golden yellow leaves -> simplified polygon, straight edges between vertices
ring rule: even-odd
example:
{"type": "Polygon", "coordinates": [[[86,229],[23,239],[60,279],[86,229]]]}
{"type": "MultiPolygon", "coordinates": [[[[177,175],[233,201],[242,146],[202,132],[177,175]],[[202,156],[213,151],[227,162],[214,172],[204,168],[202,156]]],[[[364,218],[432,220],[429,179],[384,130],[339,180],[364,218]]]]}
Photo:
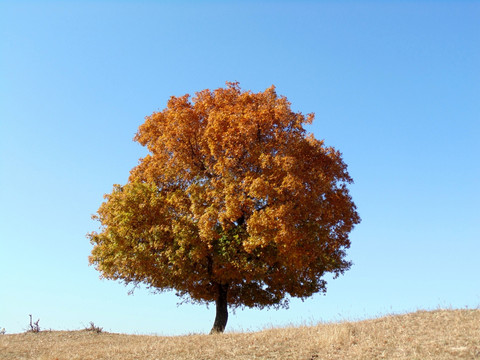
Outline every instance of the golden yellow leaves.
{"type": "Polygon", "coordinates": [[[132,282],[142,282],[158,288],[172,288],[190,295],[192,299],[209,301],[214,299],[211,283],[230,284],[229,303],[262,306],[279,302],[286,293],[302,297],[324,289],[325,283],[319,279],[326,272],[341,272],[349,268],[344,251],[349,245],[348,234],[360,220],[345,185],[351,181],[339,152],[306,133],[303,126],[313,121],[314,115],[293,112],[287,99],[277,95],[273,86],[260,93],[243,92],[237,83],[228,83],[226,88],[199,91],[192,100],[189,96],[171,97],[165,109],[148,116],[135,137],[136,141],[147,147],[150,153],[131,171],[128,185],[115,187],[97,213],[103,227],[102,232],[88,235],[94,245],[91,261],[105,276],[132,282]]]}

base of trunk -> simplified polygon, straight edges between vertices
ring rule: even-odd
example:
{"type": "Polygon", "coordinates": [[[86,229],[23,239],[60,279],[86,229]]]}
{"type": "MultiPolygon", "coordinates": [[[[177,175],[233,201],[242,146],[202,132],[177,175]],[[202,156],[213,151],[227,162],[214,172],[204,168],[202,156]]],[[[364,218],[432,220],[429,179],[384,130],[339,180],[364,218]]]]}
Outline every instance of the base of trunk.
{"type": "Polygon", "coordinates": [[[216,303],[216,315],[214,323],[212,328],[209,334],[223,333],[225,329],[228,319],[228,305],[227,298],[228,284],[217,284],[218,292],[216,303]]]}

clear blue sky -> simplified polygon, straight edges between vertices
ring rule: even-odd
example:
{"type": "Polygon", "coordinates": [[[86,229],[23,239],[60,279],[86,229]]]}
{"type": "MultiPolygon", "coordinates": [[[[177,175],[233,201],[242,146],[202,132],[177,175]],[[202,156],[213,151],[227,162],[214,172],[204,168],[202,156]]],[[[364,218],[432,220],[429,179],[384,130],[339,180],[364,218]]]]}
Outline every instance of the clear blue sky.
{"type": "Polygon", "coordinates": [[[355,183],[350,189],[363,221],[351,234],[352,246],[347,255],[355,264],[343,277],[330,281],[326,296],[316,295],[304,302],[293,300],[289,310],[238,310],[230,316],[227,330],[254,330],[270,326],[373,317],[387,313],[446,307],[480,307],[480,2],[445,1],[403,2],[311,1],[168,1],[0,1],[0,324],[9,334],[26,330],[30,314],[39,319],[41,328],[80,329],[92,321],[109,332],[179,334],[210,331],[215,308],[188,304],[177,307],[177,298],[171,293],[155,295],[141,288],[132,297],[121,283],[102,280],[86,260],[92,247],[84,234],[99,228],[90,218],[115,183],[125,184],[130,169],[146,151],[131,140],[145,116],[164,108],[169,96],[222,87],[226,81],[239,81],[243,89],[262,91],[274,83],[278,93],[287,96],[296,111],[316,113],[316,121],[308,130],[342,152],[355,183]]]}

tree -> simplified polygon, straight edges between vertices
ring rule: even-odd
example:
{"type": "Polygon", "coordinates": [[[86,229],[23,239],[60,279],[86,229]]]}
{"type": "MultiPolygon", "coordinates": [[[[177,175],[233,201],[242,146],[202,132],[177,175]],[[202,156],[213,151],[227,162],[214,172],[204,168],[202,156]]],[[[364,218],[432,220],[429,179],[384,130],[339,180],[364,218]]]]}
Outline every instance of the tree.
{"type": "Polygon", "coordinates": [[[286,98],[277,94],[273,86],[260,93],[242,91],[237,83],[227,83],[226,88],[199,91],[191,101],[189,96],[171,97],[166,108],[147,117],[134,139],[150,151],[131,171],[128,182],[125,186],[115,185],[111,194],[105,195],[105,200],[94,217],[101,222],[100,232],[92,232],[88,236],[94,246],[89,260],[104,278],[120,280],[127,284],[145,284],[154,291],[175,290],[177,295],[193,302],[216,304],[216,316],[211,333],[224,331],[228,317],[228,307],[280,307],[288,305],[288,296],[304,298],[326,290],[325,274],[332,273],[337,276],[351,267],[344,251],[350,246],[348,234],[360,220],[346,185],[352,182],[339,152],[307,134],[304,125],[312,122],[314,115],[293,112],[286,98]]]}

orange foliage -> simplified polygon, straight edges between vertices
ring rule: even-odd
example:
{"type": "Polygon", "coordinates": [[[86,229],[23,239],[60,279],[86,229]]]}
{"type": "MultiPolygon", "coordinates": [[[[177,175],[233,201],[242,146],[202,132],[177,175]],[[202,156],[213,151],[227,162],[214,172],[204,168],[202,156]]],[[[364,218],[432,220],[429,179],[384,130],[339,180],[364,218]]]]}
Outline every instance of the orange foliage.
{"type": "Polygon", "coordinates": [[[314,114],[303,115],[293,112],[287,99],[277,95],[273,86],[260,93],[243,92],[237,83],[227,83],[227,88],[199,91],[191,101],[189,95],[170,98],[165,110],[151,114],[139,129],[135,139],[150,151],[131,172],[128,183],[124,186],[116,185],[99,209],[96,217],[102,225],[101,231],[88,234],[93,246],[90,263],[95,265],[104,277],[135,284],[143,283],[158,291],[173,289],[194,301],[209,302],[217,300],[217,284],[228,284],[228,303],[232,306],[262,307],[272,305],[286,305],[286,295],[303,298],[327,289],[322,276],[327,273],[341,274],[351,266],[345,259],[345,251],[350,245],[348,234],[360,220],[346,186],[352,181],[339,152],[306,133],[304,126],[313,120],[314,114]]]}

